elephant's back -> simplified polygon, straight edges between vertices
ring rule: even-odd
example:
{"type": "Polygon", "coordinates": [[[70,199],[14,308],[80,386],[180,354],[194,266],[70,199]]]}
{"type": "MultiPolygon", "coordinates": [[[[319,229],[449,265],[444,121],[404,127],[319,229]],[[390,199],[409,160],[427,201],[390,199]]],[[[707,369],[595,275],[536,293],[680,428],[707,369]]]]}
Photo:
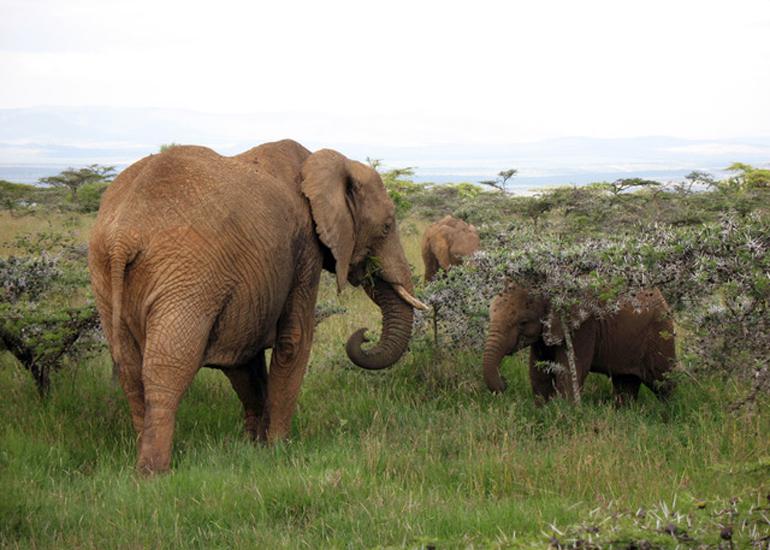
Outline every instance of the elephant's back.
{"type": "Polygon", "coordinates": [[[98,234],[101,229],[109,234],[129,230],[141,233],[144,240],[166,230],[181,226],[195,226],[199,231],[216,233],[221,231],[239,217],[264,218],[266,223],[279,221],[280,217],[275,211],[297,213],[304,205],[297,190],[291,189],[258,166],[220,155],[208,148],[196,146],[175,146],[164,152],[144,158],[122,172],[105,194],[94,229],[98,234]]]}
{"type": "Polygon", "coordinates": [[[659,348],[662,342],[669,341],[673,346],[673,337],[674,331],[673,320],[669,306],[659,288],[641,289],[635,294],[622,299],[617,313],[599,321],[599,344],[600,350],[598,364],[606,367],[611,372],[617,374],[638,374],[643,367],[645,359],[651,351],[659,348]]]}
{"type": "Polygon", "coordinates": [[[465,223],[465,226],[454,227],[449,230],[447,238],[450,243],[450,252],[452,256],[459,258],[473,254],[480,247],[480,239],[477,231],[474,226],[465,223]]]}
{"type": "MultiPolygon", "coordinates": [[[[132,260],[127,267],[125,285],[138,303],[134,318],[143,318],[156,289],[177,279],[175,293],[204,294],[211,295],[212,303],[224,299],[232,288],[245,286],[250,280],[281,279],[276,273],[289,270],[299,242],[313,229],[307,204],[298,192],[256,167],[218,154],[204,147],[180,146],[141,160],[125,170],[113,184],[100,209],[91,237],[92,278],[96,285],[109,289],[109,272],[116,250],[128,247],[132,260]]],[[[264,299],[256,296],[247,296],[246,301],[264,299]]],[[[284,288],[276,288],[274,293],[283,294],[284,288]]]]}
{"type": "Polygon", "coordinates": [[[254,166],[286,184],[293,185],[299,192],[301,168],[303,164],[311,154],[309,150],[294,140],[285,139],[280,141],[262,144],[237,155],[231,158],[254,166]]]}
{"type": "Polygon", "coordinates": [[[194,216],[197,211],[208,206],[223,188],[243,178],[246,167],[240,167],[230,160],[205,147],[191,146],[175,146],[162,153],[145,158],[130,167],[118,178],[105,195],[101,210],[115,219],[114,223],[132,224],[141,226],[173,224],[179,219],[194,216]]]}

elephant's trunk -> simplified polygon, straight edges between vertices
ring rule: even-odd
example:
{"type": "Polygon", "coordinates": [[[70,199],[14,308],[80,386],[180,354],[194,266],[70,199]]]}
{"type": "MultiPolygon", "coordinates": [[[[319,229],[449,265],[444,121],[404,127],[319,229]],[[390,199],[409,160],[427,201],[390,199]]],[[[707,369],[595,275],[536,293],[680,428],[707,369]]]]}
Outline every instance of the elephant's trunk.
{"type": "Polygon", "coordinates": [[[413,319],[413,309],[396,291],[391,285],[380,279],[376,279],[374,285],[365,286],[367,293],[380,308],[383,316],[383,325],[381,337],[378,343],[368,350],[362,348],[362,344],[366,341],[365,334],[366,329],[361,329],[355,332],[348,340],[346,350],[351,361],[360,367],[370,370],[376,370],[391,367],[405,352],[411,335],[413,319]]]}
{"type": "Polygon", "coordinates": [[[490,391],[497,393],[505,391],[506,384],[500,373],[500,365],[504,357],[508,352],[506,342],[509,338],[504,337],[502,333],[494,327],[491,327],[486,341],[483,357],[483,373],[485,382],[490,391]]]}

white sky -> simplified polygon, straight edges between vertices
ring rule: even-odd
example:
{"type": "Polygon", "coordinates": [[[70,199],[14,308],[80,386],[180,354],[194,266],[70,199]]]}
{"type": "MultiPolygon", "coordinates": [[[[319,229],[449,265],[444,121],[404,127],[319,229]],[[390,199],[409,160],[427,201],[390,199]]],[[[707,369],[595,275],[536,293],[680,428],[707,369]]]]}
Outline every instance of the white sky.
{"type": "Polygon", "coordinates": [[[770,135],[770,0],[660,0],[418,1],[304,1],[273,0],[268,2],[128,0],[0,0],[0,108],[91,105],[183,108],[215,113],[303,112],[377,119],[371,132],[384,131],[398,140],[399,128],[380,128],[392,115],[406,134],[445,119],[445,141],[503,141],[574,135],[605,137],[660,135],[708,139],[770,135]]]}

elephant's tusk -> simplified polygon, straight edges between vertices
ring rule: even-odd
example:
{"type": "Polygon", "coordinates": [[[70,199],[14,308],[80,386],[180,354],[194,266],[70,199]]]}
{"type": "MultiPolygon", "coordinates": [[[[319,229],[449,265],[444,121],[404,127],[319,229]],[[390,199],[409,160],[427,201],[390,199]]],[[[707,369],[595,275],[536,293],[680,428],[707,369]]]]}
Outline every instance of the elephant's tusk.
{"type": "Polygon", "coordinates": [[[399,284],[393,285],[397,295],[414,308],[424,310],[428,310],[429,306],[424,303],[420,301],[409,293],[403,286],[399,284]]]}

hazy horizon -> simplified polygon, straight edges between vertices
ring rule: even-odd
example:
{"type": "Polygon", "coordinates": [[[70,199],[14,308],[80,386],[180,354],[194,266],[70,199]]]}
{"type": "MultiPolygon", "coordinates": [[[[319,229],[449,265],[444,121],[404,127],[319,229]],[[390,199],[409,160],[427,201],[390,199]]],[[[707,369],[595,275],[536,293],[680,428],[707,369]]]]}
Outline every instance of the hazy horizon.
{"type": "MultiPolygon", "coordinates": [[[[220,115],[180,109],[154,109],[102,107],[0,109],[0,179],[32,184],[41,177],[55,174],[66,166],[96,163],[124,166],[158,150],[161,144],[173,142],[208,146],[222,154],[235,154],[263,142],[290,137],[298,140],[311,149],[327,147],[339,149],[352,158],[365,161],[367,157],[381,159],[385,168],[416,167],[415,181],[439,183],[488,179],[504,168],[519,169],[513,185],[522,188],[586,183],[623,177],[642,177],[664,181],[677,180],[695,169],[718,173],[736,160],[765,167],[770,159],[770,138],[751,138],[712,140],[695,140],[664,136],[645,136],[625,138],[605,138],[578,136],[503,143],[486,142],[407,144],[390,143],[381,136],[368,137],[366,120],[350,118],[351,139],[335,141],[326,131],[340,119],[331,115],[286,113],[220,115]]],[[[415,141],[420,142],[423,136],[414,135],[415,141]]]]}
{"type": "Polygon", "coordinates": [[[770,159],[770,40],[770,3],[762,0],[736,0],[730,3],[691,0],[630,2],[549,0],[508,3],[481,0],[470,5],[430,0],[417,3],[396,0],[386,6],[339,0],[319,4],[305,0],[289,4],[221,1],[216,6],[171,0],[162,3],[140,0],[128,4],[114,0],[3,0],[0,30],[0,165],[130,163],[170,142],[202,144],[229,155],[263,142],[290,137],[313,149],[335,147],[352,158],[380,157],[386,167],[416,166],[418,179],[482,179],[506,168],[519,168],[519,181],[570,183],[618,175],[670,178],[693,169],[717,170],[735,161],[765,165],[770,159]]]}

